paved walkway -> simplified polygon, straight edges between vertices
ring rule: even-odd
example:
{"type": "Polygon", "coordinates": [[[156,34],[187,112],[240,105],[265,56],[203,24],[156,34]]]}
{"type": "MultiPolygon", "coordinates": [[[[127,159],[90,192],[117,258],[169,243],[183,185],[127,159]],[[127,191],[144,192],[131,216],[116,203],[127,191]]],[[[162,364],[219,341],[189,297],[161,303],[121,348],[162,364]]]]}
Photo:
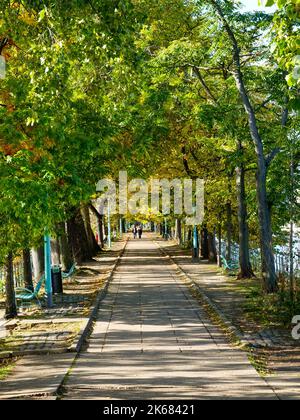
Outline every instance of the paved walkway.
{"type": "Polygon", "coordinates": [[[227,276],[221,275],[216,265],[210,264],[203,262],[200,264],[191,262],[190,251],[183,250],[173,241],[160,241],[160,244],[179,266],[186,273],[197,283],[201,290],[237,328],[242,331],[246,340],[257,348],[256,353],[263,355],[272,374],[265,378],[266,382],[275,390],[280,399],[285,400],[300,400],[300,342],[292,339],[291,329],[283,329],[278,326],[273,328],[267,328],[246,318],[243,308],[245,304],[247,295],[249,295],[249,289],[246,288],[242,289],[240,285],[251,287],[253,280],[238,282],[235,277],[229,280],[227,276]]]}
{"type": "Polygon", "coordinates": [[[66,384],[65,399],[240,399],[277,399],[276,395],[250,364],[245,353],[230,346],[221,332],[217,330],[196,301],[191,296],[186,286],[180,282],[173,266],[167,258],[162,255],[159,249],[150,238],[140,241],[131,241],[112,282],[107,297],[101,307],[88,350],[81,355],[66,384]]]}
{"type": "Polygon", "coordinates": [[[5,381],[0,381],[0,400],[19,399],[31,400],[32,399],[56,399],[55,395],[58,387],[63,380],[74,359],[74,355],[70,352],[65,354],[55,354],[44,356],[33,355],[25,357],[17,362],[13,374],[8,377],[5,381]],[[53,395],[50,397],[46,395],[53,395]]]}
{"type": "Polygon", "coordinates": [[[162,240],[160,244],[163,248],[189,277],[197,283],[201,291],[205,293],[222,312],[233,325],[242,331],[248,342],[258,347],[266,347],[282,349],[284,347],[292,347],[299,348],[299,342],[292,339],[291,329],[283,329],[278,326],[273,328],[267,328],[245,317],[245,312],[244,308],[250,289],[254,282],[254,279],[237,281],[236,276],[230,278],[221,274],[216,264],[211,264],[205,261],[198,263],[192,262],[190,251],[183,250],[173,241],[167,242],[162,240]]]}

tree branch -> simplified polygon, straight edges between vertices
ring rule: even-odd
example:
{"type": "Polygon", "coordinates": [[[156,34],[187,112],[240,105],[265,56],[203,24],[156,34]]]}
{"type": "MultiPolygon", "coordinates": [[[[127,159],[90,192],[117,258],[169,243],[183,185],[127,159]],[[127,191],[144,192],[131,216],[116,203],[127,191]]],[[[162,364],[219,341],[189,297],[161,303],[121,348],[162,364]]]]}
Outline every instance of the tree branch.
{"type": "Polygon", "coordinates": [[[287,96],[286,96],[285,100],[285,104],[282,110],[282,116],[281,123],[283,128],[286,128],[288,124],[289,115],[289,111],[288,106],[289,100],[287,96]]]}
{"type": "Polygon", "coordinates": [[[266,162],[266,167],[268,168],[271,164],[272,162],[275,158],[281,151],[281,148],[277,147],[279,148],[276,148],[267,156],[265,160],[266,162]]]}
{"type": "Polygon", "coordinates": [[[7,37],[3,38],[0,42],[0,55],[1,55],[3,50],[7,45],[9,41],[10,40],[7,37]]]}
{"type": "Polygon", "coordinates": [[[193,69],[199,80],[201,84],[210,98],[211,98],[216,104],[217,100],[208,86],[205,81],[201,74],[200,69],[196,66],[194,66],[193,69]]]}
{"type": "Polygon", "coordinates": [[[189,167],[188,161],[186,155],[186,148],[187,147],[183,146],[181,151],[183,156],[183,163],[185,170],[189,177],[190,176],[191,178],[192,174],[191,171],[189,167]]]}
{"type": "Polygon", "coordinates": [[[230,40],[232,44],[233,50],[233,57],[235,65],[234,74],[235,79],[237,87],[241,97],[244,107],[248,116],[251,135],[253,141],[255,145],[256,152],[262,165],[263,164],[264,156],[263,145],[261,137],[259,132],[256,115],[244,82],[244,76],[242,72],[241,65],[241,51],[236,37],[234,32],[229,23],[222,8],[217,0],[209,0],[212,6],[215,10],[222,22],[230,40]]]}

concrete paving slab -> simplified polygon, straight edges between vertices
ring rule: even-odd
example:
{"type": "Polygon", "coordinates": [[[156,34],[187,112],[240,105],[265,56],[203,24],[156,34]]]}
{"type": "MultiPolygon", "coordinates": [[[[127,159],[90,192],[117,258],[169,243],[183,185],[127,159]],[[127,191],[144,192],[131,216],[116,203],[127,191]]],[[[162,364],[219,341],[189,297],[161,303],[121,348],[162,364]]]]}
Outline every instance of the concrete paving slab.
{"type": "Polygon", "coordinates": [[[57,387],[62,381],[66,373],[66,366],[70,366],[75,356],[71,354],[60,354],[58,355],[36,356],[28,356],[18,361],[14,369],[13,375],[6,380],[0,382],[0,400],[7,399],[13,399],[27,396],[37,395],[52,394],[56,393],[57,387]]]}
{"type": "Polygon", "coordinates": [[[157,246],[150,238],[140,241],[131,241],[116,273],[98,317],[89,347],[78,360],[66,385],[65,399],[187,399],[277,399],[276,395],[251,365],[245,353],[232,347],[221,332],[216,328],[179,278],[173,265],[161,252],[157,246]]]}

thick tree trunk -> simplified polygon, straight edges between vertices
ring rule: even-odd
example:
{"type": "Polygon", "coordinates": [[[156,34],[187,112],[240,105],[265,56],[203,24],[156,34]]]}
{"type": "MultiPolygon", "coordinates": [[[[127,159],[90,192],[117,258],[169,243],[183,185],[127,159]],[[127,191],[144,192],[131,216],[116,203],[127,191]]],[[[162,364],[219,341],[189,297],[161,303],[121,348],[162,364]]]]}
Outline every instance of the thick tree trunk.
{"type": "Polygon", "coordinates": [[[227,220],[226,227],[227,239],[227,243],[226,258],[229,262],[231,260],[232,256],[232,244],[233,230],[232,211],[232,206],[230,201],[226,203],[226,212],[227,220]]]}
{"type": "Polygon", "coordinates": [[[164,232],[163,224],[161,222],[159,226],[160,230],[160,235],[163,236],[164,232]]]}
{"type": "Polygon", "coordinates": [[[238,276],[240,279],[246,278],[250,278],[254,277],[254,272],[253,272],[250,260],[249,239],[248,216],[246,199],[245,178],[245,170],[243,165],[242,165],[236,169],[236,179],[237,187],[238,207],[239,232],[240,264],[240,272],[238,276]]]}
{"type": "Polygon", "coordinates": [[[209,260],[209,250],[208,235],[208,231],[206,227],[202,229],[201,236],[201,255],[202,259],[207,260],[209,260]]]}
{"type": "Polygon", "coordinates": [[[62,268],[64,272],[69,272],[69,271],[73,265],[74,261],[73,262],[72,254],[66,231],[66,223],[63,222],[58,225],[57,234],[58,232],[58,237],[60,252],[60,259],[62,266],[62,268]]]}
{"type": "Polygon", "coordinates": [[[24,282],[25,288],[32,291],[34,290],[33,279],[32,267],[31,260],[31,254],[30,249],[24,249],[23,252],[23,268],[24,282]]]}
{"type": "Polygon", "coordinates": [[[45,270],[44,250],[43,246],[40,247],[32,250],[33,271],[33,274],[36,281],[39,281],[44,274],[45,270]]]}
{"type": "Polygon", "coordinates": [[[90,254],[93,256],[99,252],[100,248],[97,242],[93,231],[91,225],[91,221],[89,209],[89,206],[84,206],[82,209],[82,214],[84,222],[85,229],[90,251],[90,254]]]}
{"type": "Polygon", "coordinates": [[[273,293],[278,290],[278,281],[276,273],[274,255],[272,243],[272,235],[270,211],[268,206],[267,187],[267,168],[271,161],[271,158],[265,159],[263,142],[258,127],[256,115],[246,88],[242,71],[241,64],[240,48],[235,34],[228,21],[220,3],[215,0],[209,0],[223,24],[233,47],[233,58],[235,66],[235,70],[234,75],[237,87],[249,121],[249,130],[254,146],[257,158],[257,195],[260,232],[261,249],[262,257],[263,275],[265,282],[266,292],[273,293]]]}
{"type": "Polygon", "coordinates": [[[214,263],[215,263],[218,261],[217,256],[216,242],[214,233],[209,233],[208,235],[208,239],[209,257],[209,262],[214,263]]]}
{"type": "Polygon", "coordinates": [[[85,206],[81,208],[81,214],[84,224],[87,239],[87,243],[86,245],[88,249],[88,251],[90,255],[94,255],[93,242],[92,238],[93,234],[93,232],[91,235],[90,217],[88,208],[85,206]]]}
{"type": "Polygon", "coordinates": [[[182,221],[179,219],[177,219],[177,239],[179,244],[183,243],[182,242],[182,221]]]}
{"type": "Polygon", "coordinates": [[[80,209],[74,209],[73,215],[67,223],[68,236],[74,259],[76,263],[80,265],[83,261],[92,260],[92,255],[89,248],[88,243],[84,222],[81,213],[80,209]]]}
{"type": "Polygon", "coordinates": [[[90,203],[89,208],[94,214],[97,219],[97,224],[99,241],[99,245],[101,249],[103,249],[105,245],[105,243],[104,239],[105,233],[104,218],[103,214],[99,211],[91,204],[90,203]]]}
{"type": "Polygon", "coordinates": [[[262,256],[263,277],[265,282],[266,291],[269,293],[273,293],[277,292],[278,288],[277,278],[275,266],[275,262],[272,241],[271,218],[268,204],[266,182],[267,174],[265,162],[264,160],[259,166],[257,174],[257,192],[259,207],[258,205],[258,210],[260,229],[261,250],[262,256]]]}
{"type": "Polygon", "coordinates": [[[5,266],[6,272],[6,283],[5,287],[6,291],[6,301],[5,318],[7,319],[11,319],[16,317],[17,315],[17,308],[16,301],[14,284],[13,265],[13,255],[14,254],[10,253],[7,257],[5,266]]]}

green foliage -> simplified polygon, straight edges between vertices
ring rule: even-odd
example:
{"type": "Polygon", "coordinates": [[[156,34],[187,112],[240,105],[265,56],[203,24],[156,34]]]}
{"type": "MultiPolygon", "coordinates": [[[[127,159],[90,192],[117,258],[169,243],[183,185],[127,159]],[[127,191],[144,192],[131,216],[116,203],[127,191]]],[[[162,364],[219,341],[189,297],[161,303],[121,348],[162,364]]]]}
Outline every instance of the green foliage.
{"type": "MultiPolygon", "coordinates": [[[[0,261],[10,249],[16,253],[24,247],[32,246],[43,233],[45,227],[53,231],[57,223],[68,218],[68,209],[90,199],[95,190],[97,180],[111,172],[112,166],[123,152],[124,146],[117,137],[122,130],[126,110],[122,102],[125,94],[123,82],[126,83],[124,51],[130,56],[131,47],[129,36],[135,22],[134,16],[128,17],[133,7],[129,1],[95,1],[51,2],[27,1],[23,2],[7,2],[0,15],[0,34],[10,33],[11,40],[7,52],[8,69],[7,76],[1,83],[0,95],[3,105],[0,110],[0,150],[1,196],[0,212],[1,218],[0,261]]],[[[127,147],[127,158],[131,154],[127,147]]]]}
{"type": "Polygon", "coordinates": [[[273,51],[281,67],[287,71],[286,79],[290,87],[296,86],[300,84],[300,40],[299,36],[300,22],[300,5],[299,0],[268,0],[266,6],[272,6],[276,4],[278,8],[274,18],[274,27],[276,31],[276,36],[273,51]]]}
{"type": "MultiPolygon", "coordinates": [[[[1,180],[0,201],[0,262],[9,251],[20,252],[22,248],[35,245],[46,227],[53,232],[57,223],[68,219],[70,210],[93,197],[98,179],[116,175],[120,169],[127,169],[130,177],[203,177],[206,181],[206,223],[211,231],[220,223],[226,228],[225,209],[228,202],[232,204],[234,220],[234,240],[238,241],[237,206],[235,180],[236,167],[243,164],[247,170],[246,184],[252,245],[258,246],[257,212],[255,174],[256,162],[245,115],[233,76],[232,49],[227,36],[207,2],[176,0],[95,0],[47,1],[31,0],[17,1],[3,0],[0,16],[0,37],[9,36],[10,42],[3,52],[7,61],[7,77],[0,81],[0,167],[1,180]]],[[[292,208],[295,221],[299,220],[296,201],[299,184],[298,161],[299,163],[298,140],[290,141],[300,123],[295,113],[290,113],[288,125],[284,130],[281,121],[283,107],[298,110],[297,81],[291,78],[299,45],[298,32],[290,29],[298,28],[298,4],[289,0],[279,2],[280,11],[275,15],[276,45],[273,52],[269,48],[272,38],[272,16],[262,13],[241,13],[234,2],[226,2],[224,10],[232,25],[241,49],[242,69],[257,117],[267,153],[281,149],[268,173],[268,187],[275,234],[280,233],[284,225],[290,221],[292,208]],[[290,187],[290,168],[292,158],[296,167],[293,192],[290,187]],[[286,84],[284,71],[288,71],[290,88],[286,84]]]]}

